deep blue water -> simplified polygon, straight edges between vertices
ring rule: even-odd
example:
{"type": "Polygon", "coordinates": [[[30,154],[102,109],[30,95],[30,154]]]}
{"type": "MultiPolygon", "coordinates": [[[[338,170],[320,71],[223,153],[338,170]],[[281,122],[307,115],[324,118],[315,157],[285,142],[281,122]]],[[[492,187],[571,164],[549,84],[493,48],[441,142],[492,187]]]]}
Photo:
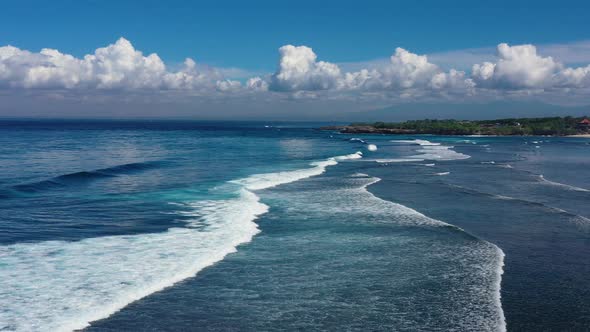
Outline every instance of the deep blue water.
{"type": "Polygon", "coordinates": [[[523,331],[584,331],[590,328],[590,139],[534,137],[351,136],[313,130],[314,124],[123,121],[0,121],[0,331],[64,331],[86,328],[91,331],[161,330],[264,331],[272,330],[523,331]]]}

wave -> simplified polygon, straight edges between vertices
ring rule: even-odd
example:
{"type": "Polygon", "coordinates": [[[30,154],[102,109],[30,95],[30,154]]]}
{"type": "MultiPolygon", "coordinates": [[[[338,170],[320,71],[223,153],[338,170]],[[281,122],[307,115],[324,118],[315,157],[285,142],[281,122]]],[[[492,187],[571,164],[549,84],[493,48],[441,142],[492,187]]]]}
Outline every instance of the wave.
{"type": "Polygon", "coordinates": [[[329,166],[337,165],[338,161],[358,159],[362,158],[363,154],[360,152],[355,152],[357,153],[342,156],[332,157],[322,161],[312,162],[310,165],[314,167],[298,170],[281,172],[258,174],[250,176],[246,178],[230,181],[232,183],[238,184],[243,186],[249,190],[260,190],[270,188],[279,185],[284,184],[319,175],[325,172],[326,168],[329,166]]]}
{"type": "Polygon", "coordinates": [[[561,187],[569,190],[576,191],[586,192],[590,192],[590,190],[583,188],[566,184],[561,183],[549,180],[548,180],[541,174],[542,175],[538,175],[538,177],[541,182],[549,185],[561,187]]]}
{"type": "MultiPolygon", "coordinates": [[[[258,226],[254,221],[269,209],[253,191],[268,188],[321,174],[326,168],[343,160],[362,158],[361,152],[311,163],[311,168],[276,173],[258,174],[231,182],[241,185],[228,199],[187,202],[183,203],[184,211],[178,213],[190,218],[185,227],[175,227],[161,233],[90,238],[75,242],[59,241],[50,241],[35,243],[21,243],[0,247],[0,266],[11,267],[0,269],[0,289],[5,290],[0,299],[0,330],[33,331],[70,331],[88,327],[90,322],[105,318],[135,301],[195,275],[203,269],[221,260],[227,255],[237,251],[238,245],[250,242],[259,231],[258,226]]],[[[112,171],[126,170],[137,166],[121,165],[112,171]]]]}
{"type": "Polygon", "coordinates": [[[512,165],[508,164],[497,164],[498,167],[512,169],[516,171],[525,173],[531,176],[536,179],[539,183],[547,185],[555,186],[556,187],[560,187],[567,190],[581,192],[590,192],[590,190],[585,188],[575,186],[554,181],[546,179],[543,174],[538,174],[528,170],[519,169],[515,169],[512,165]]]}
{"type": "Polygon", "coordinates": [[[413,139],[415,140],[392,140],[389,142],[398,143],[403,143],[416,144],[422,146],[440,146],[441,144],[442,143],[432,142],[431,142],[427,140],[417,139],[413,139]]]}
{"type": "Polygon", "coordinates": [[[421,150],[420,148],[416,151],[422,153],[411,157],[415,158],[429,160],[443,160],[445,161],[467,159],[471,156],[461,153],[457,152],[453,150],[453,146],[431,145],[423,145],[421,150]]]}
{"type": "Polygon", "coordinates": [[[475,189],[457,185],[445,183],[445,185],[458,191],[469,194],[474,195],[489,197],[493,199],[506,200],[517,202],[521,204],[538,207],[551,212],[567,216],[573,223],[577,225],[584,230],[590,229],[590,219],[580,215],[555,207],[539,202],[524,199],[508,196],[489,193],[481,191],[475,189]]]}
{"type": "Polygon", "coordinates": [[[50,179],[36,182],[12,186],[11,189],[25,193],[34,193],[46,190],[61,188],[74,184],[83,183],[99,179],[113,177],[125,174],[129,174],[146,170],[157,167],[163,164],[163,162],[153,161],[149,161],[147,162],[130,163],[89,171],[83,171],[70,173],[57,176],[50,179]]]}
{"type": "Polygon", "coordinates": [[[352,178],[369,178],[370,176],[368,174],[362,173],[356,173],[349,176],[352,178]]]}
{"type": "Polygon", "coordinates": [[[421,154],[409,156],[404,158],[388,159],[380,159],[375,161],[384,163],[387,162],[421,161],[428,160],[438,160],[445,161],[458,160],[470,158],[470,156],[453,150],[454,146],[444,146],[438,143],[420,139],[416,139],[412,140],[392,140],[389,142],[418,145],[422,148],[415,150],[421,154]]]}
{"type": "MultiPolygon", "coordinates": [[[[454,307],[452,312],[446,312],[462,322],[454,322],[459,326],[463,326],[462,330],[493,330],[506,331],[506,323],[501,303],[501,281],[504,263],[504,254],[500,248],[491,243],[482,240],[470,234],[459,227],[427,216],[409,207],[377,197],[367,189],[382,180],[371,176],[361,176],[357,173],[349,177],[339,180],[344,182],[344,188],[340,189],[331,188],[328,195],[324,189],[320,189],[320,193],[307,191],[289,192],[289,199],[297,204],[302,204],[310,212],[316,210],[325,218],[327,214],[332,219],[344,220],[349,219],[356,220],[358,215],[362,223],[394,223],[401,226],[435,228],[442,228],[470,239],[457,247],[448,247],[436,253],[455,263],[459,263],[466,268],[466,264],[477,264],[473,268],[465,270],[466,276],[471,282],[470,287],[471,291],[463,293],[466,306],[454,307]],[[470,300],[472,296],[477,299],[476,303],[470,300]],[[342,214],[347,217],[338,217],[342,214]],[[314,197],[311,201],[310,196],[314,197]]],[[[432,250],[438,250],[431,243],[428,248],[432,250]]]]}
{"type": "Polygon", "coordinates": [[[92,321],[105,318],[132,302],[194,275],[204,268],[220,260],[229,253],[236,251],[236,246],[249,241],[258,231],[257,225],[252,222],[257,216],[266,212],[268,207],[258,201],[257,196],[244,190],[234,199],[221,202],[211,202],[209,212],[193,220],[194,224],[203,222],[211,226],[201,230],[186,228],[173,228],[164,233],[123,236],[114,236],[85,239],[77,242],[51,241],[32,244],[24,243],[0,247],[0,264],[11,268],[1,270],[0,289],[6,290],[0,301],[0,318],[4,329],[20,331],[69,331],[84,328],[92,321]]]}
{"type": "Polygon", "coordinates": [[[391,158],[387,159],[381,158],[383,159],[364,159],[367,161],[372,161],[380,163],[391,163],[410,162],[419,162],[424,161],[424,159],[406,158],[391,158]]]}
{"type": "Polygon", "coordinates": [[[440,172],[438,173],[434,173],[434,175],[441,176],[445,176],[450,174],[450,172],[440,172]]]}
{"type": "MultiPolygon", "coordinates": [[[[504,272],[504,261],[505,255],[501,248],[489,242],[480,239],[472,235],[461,228],[451,224],[446,223],[442,221],[430,218],[423,214],[406,206],[382,199],[372,194],[368,189],[369,186],[382,180],[374,177],[371,181],[361,187],[362,191],[371,196],[372,200],[376,200],[385,206],[393,207],[397,214],[401,213],[412,214],[422,219],[428,219],[432,225],[438,225],[450,227],[489,245],[493,248],[494,254],[493,265],[491,269],[494,275],[492,282],[490,292],[493,298],[492,300],[494,307],[494,313],[491,321],[482,321],[480,326],[473,330],[494,330],[506,332],[506,321],[501,301],[501,286],[502,276],[504,272]]],[[[484,319],[482,316],[477,318],[484,319]]]]}
{"type": "Polygon", "coordinates": [[[359,142],[365,144],[366,144],[366,141],[362,140],[364,139],[356,138],[350,138],[349,141],[353,142],[357,141],[355,142],[359,142]]]}

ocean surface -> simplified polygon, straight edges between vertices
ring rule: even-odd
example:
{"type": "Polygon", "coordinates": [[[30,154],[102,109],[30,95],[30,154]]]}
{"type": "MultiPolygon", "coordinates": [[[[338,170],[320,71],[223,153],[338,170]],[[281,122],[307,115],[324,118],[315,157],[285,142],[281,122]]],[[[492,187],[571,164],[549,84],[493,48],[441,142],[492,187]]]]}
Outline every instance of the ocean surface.
{"type": "Polygon", "coordinates": [[[347,135],[314,130],[315,124],[234,122],[126,121],[0,121],[0,331],[251,331],[318,330],[343,331],[590,331],[590,138],[347,135]]]}

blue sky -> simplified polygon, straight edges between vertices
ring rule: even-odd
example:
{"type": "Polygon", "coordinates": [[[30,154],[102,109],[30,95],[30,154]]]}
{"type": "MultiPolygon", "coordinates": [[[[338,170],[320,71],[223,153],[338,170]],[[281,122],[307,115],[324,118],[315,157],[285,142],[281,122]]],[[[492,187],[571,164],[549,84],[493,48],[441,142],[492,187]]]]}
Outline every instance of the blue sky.
{"type": "MultiPolygon", "coordinates": [[[[585,98],[586,78],[579,75],[572,79],[564,67],[585,68],[590,62],[590,1],[548,1],[302,1],[294,2],[272,1],[199,2],[187,1],[14,1],[2,3],[0,13],[0,47],[8,45],[35,53],[44,48],[52,48],[81,60],[85,54],[94,54],[96,49],[113,44],[122,36],[146,56],[155,52],[169,70],[181,70],[186,57],[195,60],[200,71],[203,65],[221,74],[215,81],[237,79],[243,86],[250,76],[259,76],[271,90],[289,92],[290,96],[274,97],[281,106],[296,98],[299,103],[315,100],[318,107],[331,108],[324,102],[338,98],[315,93],[319,91],[342,89],[341,78],[324,79],[322,69],[308,75],[313,82],[279,82],[285,75],[281,76],[277,67],[280,59],[289,59],[279,54],[278,49],[285,45],[305,46],[311,48],[317,60],[337,64],[344,77],[345,72],[391,64],[389,59],[399,46],[415,55],[426,55],[438,68],[427,68],[432,74],[428,80],[431,88],[433,75],[453,69],[465,71],[465,77],[473,80],[475,89],[486,89],[483,97],[469,102],[512,100],[517,95],[528,95],[534,90],[537,97],[525,101],[559,103],[573,99],[555,91],[556,87],[577,87],[576,100],[585,98]],[[472,75],[473,65],[494,60],[498,53],[497,44],[506,43],[511,46],[528,44],[535,45],[540,57],[551,56],[562,65],[543,64],[541,60],[531,60],[531,74],[524,79],[512,69],[523,65],[516,63],[505,70],[492,77],[472,75]],[[543,83],[550,77],[537,78],[535,72],[551,70],[551,78],[560,82],[551,85],[543,83]],[[511,92],[492,95],[488,90],[511,92]]],[[[3,96],[11,89],[27,95],[30,87],[52,88],[59,100],[72,100],[81,95],[87,100],[102,90],[87,91],[93,87],[105,88],[97,83],[78,84],[85,79],[89,82],[95,78],[75,78],[76,83],[62,83],[45,78],[42,84],[14,78],[18,74],[40,64],[22,64],[11,72],[10,81],[5,82],[3,96]]],[[[386,97],[367,101],[366,92],[356,94],[354,103],[359,110],[383,107],[400,102],[398,97],[406,98],[408,85],[391,81],[406,79],[399,74],[382,84],[386,97]]],[[[413,97],[402,102],[448,102],[448,96],[456,92],[448,90],[441,101],[412,92],[413,97]]],[[[305,50],[295,50],[288,55],[295,57],[304,54],[305,50]]],[[[10,104],[20,105],[14,93],[10,104]]],[[[377,74],[381,77],[392,72],[385,69],[377,74]]],[[[0,108],[0,115],[15,112],[0,108]]],[[[217,82],[218,90],[229,90],[229,83],[220,88],[217,82]]],[[[452,102],[461,102],[461,97],[453,97],[452,102]]],[[[510,49],[505,54],[508,58],[515,50],[510,49]]],[[[251,104],[261,101],[251,96],[251,104]]],[[[152,87],[170,84],[147,84],[152,87]]],[[[288,109],[297,109],[296,105],[289,105],[288,109]]],[[[109,88],[108,95],[117,94],[109,88]]]]}
{"type": "Polygon", "coordinates": [[[531,43],[535,44],[558,43],[590,39],[590,1],[561,1],[369,1],[206,1],[8,1],[3,3],[0,13],[0,45],[9,44],[34,51],[48,46],[78,56],[92,52],[96,47],[111,43],[120,37],[128,38],[137,48],[146,52],[157,52],[164,60],[178,62],[189,56],[212,65],[274,71],[277,58],[276,49],[285,44],[306,45],[333,62],[356,62],[387,56],[398,46],[420,54],[451,50],[494,46],[502,42],[513,44],[531,43]]]}

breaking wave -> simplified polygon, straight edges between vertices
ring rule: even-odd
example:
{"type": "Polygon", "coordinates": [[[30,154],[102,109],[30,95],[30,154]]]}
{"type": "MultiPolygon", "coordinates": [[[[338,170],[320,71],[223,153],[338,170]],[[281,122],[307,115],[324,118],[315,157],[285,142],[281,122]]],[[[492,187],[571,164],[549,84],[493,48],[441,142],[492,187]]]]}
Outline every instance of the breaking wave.
{"type": "MultiPolygon", "coordinates": [[[[312,167],[298,170],[254,175],[231,182],[240,186],[228,199],[177,203],[183,207],[183,211],[177,212],[189,218],[186,227],[171,228],[162,233],[87,238],[76,242],[60,241],[50,241],[35,243],[19,243],[0,247],[0,330],[21,331],[70,331],[88,327],[90,322],[105,318],[135,301],[192,276],[237,250],[237,246],[251,241],[260,230],[254,220],[268,211],[268,206],[260,202],[259,197],[252,191],[268,188],[321,174],[328,167],[344,160],[362,158],[360,153],[335,157],[311,163],[312,167]]],[[[97,171],[75,173],[55,178],[59,180],[100,176],[143,169],[147,165],[127,164],[97,171]]]]}

